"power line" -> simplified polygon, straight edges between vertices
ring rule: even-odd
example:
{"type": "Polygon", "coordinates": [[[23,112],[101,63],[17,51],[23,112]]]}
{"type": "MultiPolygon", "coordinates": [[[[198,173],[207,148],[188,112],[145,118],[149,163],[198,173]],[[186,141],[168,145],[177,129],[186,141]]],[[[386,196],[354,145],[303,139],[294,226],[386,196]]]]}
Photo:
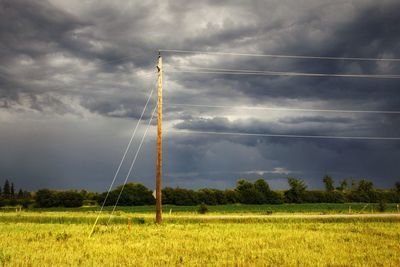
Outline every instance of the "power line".
{"type": "Polygon", "coordinates": [[[378,114],[400,114],[400,111],[390,111],[368,110],[355,110],[333,109],[314,109],[294,108],[290,108],[268,107],[259,107],[239,106],[217,105],[190,104],[174,103],[168,103],[169,106],[195,107],[206,108],[220,108],[235,109],[258,110],[282,111],[288,111],[292,112],[293,111],[316,112],[320,112],[343,113],[357,113],[378,114]]]}
{"type": "Polygon", "coordinates": [[[284,58],[301,59],[309,59],[332,60],[337,60],[360,61],[387,61],[400,62],[400,59],[396,58],[378,58],[356,57],[344,57],[322,56],[317,56],[295,55],[271,54],[266,54],[246,53],[224,52],[219,52],[197,51],[188,50],[166,49],[160,49],[159,51],[163,52],[176,53],[204,54],[217,55],[241,56],[262,57],[284,58]]]}
{"type": "Polygon", "coordinates": [[[292,76],[315,77],[334,77],[357,78],[362,78],[385,79],[400,79],[400,75],[381,75],[359,74],[339,74],[317,73],[311,73],[289,72],[265,71],[245,71],[241,72],[232,70],[233,71],[217,71],[209,70],[211,71],[181,70],[168,70],[164,72],[171,73],[182,73],[213,74],[236,75],[249,75],[272,76],[292,76]]]}
{"type": "Polygon", "coordinates": [[[249,133],[231,132],[209,131],[203,131],[183,130],[169,130],[168,132],[176,133],[199,134],[203,134],[226,135],[249,136],[267,137],[290,138],[301,138],[324,139],[343,139],[366,140],[400,140],[400,137],[370,137],[348,136],[339,136],[317,135],[302,135],[280,134],[265,134],[249,133]]]}
{"type": "Polygon", "coordinates": [[[107,193],[103,202],[100,210],[96,219],[94,223],[91,231],[89,235],[90,238],[93,233],[95,228],[95,227],[104,208],[105,204],[107,200],[118,175],[122,165],[123,161],[124,161],[128,151],[130,147],[139,125],[143,117],[145,111],[153,93],[154,89],[152,89],[149,95],[140,117],[133,131],[130,139],[123,154],[122,158],[115,173],[112,181],[108,189],[107,193]]]}
{"type": "MultiPolygon", "coordinates": [[[[298,74],[298,72],[281,72],[265,70],[256,70],[236,69],[217,68],[203,67],[185,67],[186,70],[200,70],[213,71],[220,72],[218,71],[227,72],[234,72],[263,73],[287,73],[298,74]]],[[[328,75],[362,75],[381,76],[391,76],[400,77],[400,75],[396,74],[383,74],[379,75],[373,74],[329,74],[328,72],[328,75]]],[[[325,73],[324,73],[320,73],[318,74],[325,75],[325,73]]],[[[302,74],[309,74],[307,73],[299,73],[302,74]]]]}
{"type": "Polygon", "coordinates": [[[153,110],[151,117],[148,123],[145,131],[143,135],[137,150],[131,164],[127,174],[124,181],[123,185],[120,191],[117,199],[109,218],[108,223],[109,223],[114,212],[118,204],[123,191],[125,186],[132,171],[136,161],[139,153],[144,141],[153,118],[156,110],[157,108],[157,104],[153,110]]]}

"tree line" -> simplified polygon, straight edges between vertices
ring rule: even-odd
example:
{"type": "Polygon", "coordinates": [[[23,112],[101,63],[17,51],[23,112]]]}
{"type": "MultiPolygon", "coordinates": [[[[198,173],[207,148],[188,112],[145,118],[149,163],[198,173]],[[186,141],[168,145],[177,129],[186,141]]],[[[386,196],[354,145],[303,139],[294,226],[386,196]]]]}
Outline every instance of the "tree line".
{"type": "MultiPolygon", "coordinates": [[[[203,204],[210,205],[218,205],[239,203],[246,204],[270,204],[293,203],[334,203],[357,202],[374,203],[381,202],[400,203],[400,182],[395,183],[392,189],[376,189],[372,182],[364,179],[358,181],[341,180],[336,187],[333,178],[327,175],[322,180],[325,186],[325,190],[308,190],[306,183],[300,179],[292,177],[287,178],[289,190],[272,190],[267,182],[263,179],[259,179],[254,182],[243,179],[238,181],[235,188],[222,190],[218,189],[206,188],[195,190],[176,187],[177,188],[167,187],[162,190],[162,200],[164,204],[187,206],[203,204]]],[[[96,205],[101,204],[105,201],[106,206],[114,205],[118,201],[119,206],[153,205],[155,201],[151,190],[139,183],[129,183],[125,185],[121,194],[122,185],[110,192],[107,197],[107,192],[102,193],[90,192],[83,190],[78,191],[74,190],[61,191],[46,189],[41,189],[33,193],[19,190],[17,195],[14,191],[14,184],[7,181],[0,192],[0,206],[19,204],[25,206],[33,205],[37,207],[79,207],[85,205],[96,205]]]]}
{"type": "Polygon", "coordinates": [[[287,178],[289,190],[271,190],[267,182],[263,179],[259,179],[252,183],[252,182],[242,179],[237,182],[236,188],[224,190],[212,189],[206,189],[194,190],[179,188],[166,188],[162,190],[163,203],[167,204],[182,205],[197,205],[203,203],[209,205],[232,204],[236,203],[249,204],[270,204],[293,203],[335,203],[356,202],[375,203],[383,201],[393,203],[400,203],[400,182],[397,182],[391,190],[376,189],[371,181],[363,179],[359,181],[353,181],[341,180],[339,187],[334,187],[334,181],[330,176],[326,176],[322,179],[325,185],[325,190],[307,190],[307,186],[303,180],[292,177],[287,178]]]}
{"type": "Polygon", "coordinates": [[[0,186],[0,207],[8,205],[9,206],[21,205],[26,207],[33,203],[33,200],[29,191],[24,191],[20,188],[17,193],[13,182],[8,181],[10,180],[5,180],[3,187],[0,186]]]}

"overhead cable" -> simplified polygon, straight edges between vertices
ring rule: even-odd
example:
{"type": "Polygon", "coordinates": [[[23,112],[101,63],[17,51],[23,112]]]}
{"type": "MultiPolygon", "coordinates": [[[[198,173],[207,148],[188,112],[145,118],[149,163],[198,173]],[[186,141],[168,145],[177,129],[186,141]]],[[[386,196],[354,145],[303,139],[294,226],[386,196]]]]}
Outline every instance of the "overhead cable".
{"type": "Polygon", "coordinates": [[[116,201],[107,223],[109,223],[116,208],[118,204],[121,197],[123,191],[130,175],[132,171],[144,141],[153,118],[157,107],[157,104],[153,110],[151,117],[148,123],[145,131],[143,135],[139,145],[137,149],[134,157],[131,163],[130,167],[126,176],[123,184],[116,201]]]}
{"type": "Polygon", "coordinates": [[[339,113],[357,113],[378,114],[400,114],[400,111],[378,110],[357,110],[335,109],[317,109],[295,108],[286,108],[274,107],[256,106],[252,107],[248,106],[220,105],[211,105],[195,104],[173,103],[167,103],[168,106],[173,106],[180,107],[178,106],[187,107],[212,108],[218,108],[235,109],[258,110],[281,111],[298,112],[296,111],[312,112],[316,112],[339,113]]]}
{"type": "Polygon", "coordinates": [[[229,71],[219,71],[209,70],[211,71],[203,70],[198,71],[196,70],[182,70],[167,70],[163,72],[170,73],[183,73],[206,74],[212,74],[235,75],[248,75],[271,76],[292,76],[315,77],[333,77],[356,78],[360,78],[383,79],[400,79],[400,75],[384,75],[362,74],[341,74],[319,73],[312,73],[290,72],[264,71],[237,71],[233,70],[229,71]]]}
{"type": "Polygon", "coordinates": [[[400,62],[400,58],[380,58],[358,57],[345,57],[323,56],[318,56],[298,55],[294,55],[272,54],[248,53],[224,52],[199,51],[188,50],[168,49],[160,49],[159,52],[178,53],[203,54],[215,55],[236,56],[264,57],[279,58],[303,59],[308,59],[331,60],[336,60],[359,61],[387,61],[400,62]]]}
{"type": "Polygon", "coordinates": [[[371,140],[400,140],[400,137],[369,137],[361,136],[363,137],[357,136],[341,136],[319,135],[307,135],[285,134],[279,134],[257,133],[248,133],[234,132],[212,131],[208,131],[186,130],[170,130],[167,132],[175,133],[198,134],[207,134],[220,135],[243,136],[266,137],[289,138],[301,138],[324,139],[338,139],[371,140]]]}
{"type": "Polygon", "coordinates": [[[130,139],[126,147],[122,157],[114,175],[111,183],[108,189],[107,193],[100,209],[98,213],[98,215],[94,223],[91,231],[89,235],[90,238],[93,233],[96,225],[103,210],[107,200],[115,182],[128,151],[130,147],[139,125],[142,119],[148,104],[150,100],[153,93],[154,89],[152,89],[149,95],[140,117],[138,121],[135,126],[130,139]]]}

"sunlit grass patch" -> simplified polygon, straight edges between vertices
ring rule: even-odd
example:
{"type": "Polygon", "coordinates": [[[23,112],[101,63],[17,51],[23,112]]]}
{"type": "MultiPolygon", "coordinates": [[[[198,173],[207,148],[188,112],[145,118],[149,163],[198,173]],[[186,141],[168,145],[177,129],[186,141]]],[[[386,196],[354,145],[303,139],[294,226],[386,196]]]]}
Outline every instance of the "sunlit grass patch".
{"type": "MultiPolygon", "coordinates": [[[[250,221],[243,223],[216,220],[212,223],[205,221],[166,221],[163,225],[156,225],[151,221],[147,221],[143,224],[134,222],[129,229],[125,215],[119,215],[120,223],[112,223],[108,226],[101,223],[96,228],[92,238],[88,237],[91,227],[91,223],[64,223],[0,222],[0,260],[2,265],[9,266],[159,266],[167,265],[172,266],[299,266],[400,266],[400,222],[382,219],[380,221],[352,220],[344,222],[310,220],[306,221],[298,220],[279,219],[274,221],[250,221]]],[[[85,215],[73,213],[81,220],[85,215]]],[[[64,214],[64,218],[75,218],[70,214],[64,214]]],[[[91,213],[86,219],[91,220],[95,217],[91,213]]],[[[39,215],[50,216],[46,213],[39,215]]]]}

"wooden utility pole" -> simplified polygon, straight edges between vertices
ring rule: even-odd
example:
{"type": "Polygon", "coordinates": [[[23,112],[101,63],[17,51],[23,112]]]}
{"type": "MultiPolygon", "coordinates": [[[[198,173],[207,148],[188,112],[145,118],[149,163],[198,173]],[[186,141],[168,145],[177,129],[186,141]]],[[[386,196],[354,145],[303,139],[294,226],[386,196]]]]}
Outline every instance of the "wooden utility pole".
{"type": "Polygon", "coordinates": [[[159,224],[162,222],[162,202],[161,189],[162,185],[161,181],[162,173],[162,81],[163,75],[162,62],[162,58],[160,52],[159,52],[157,68],[158,74],[158,80],[157,84],[158,88],[157,115],[157,149],[156,172],[156,223],[159,224]]]}

